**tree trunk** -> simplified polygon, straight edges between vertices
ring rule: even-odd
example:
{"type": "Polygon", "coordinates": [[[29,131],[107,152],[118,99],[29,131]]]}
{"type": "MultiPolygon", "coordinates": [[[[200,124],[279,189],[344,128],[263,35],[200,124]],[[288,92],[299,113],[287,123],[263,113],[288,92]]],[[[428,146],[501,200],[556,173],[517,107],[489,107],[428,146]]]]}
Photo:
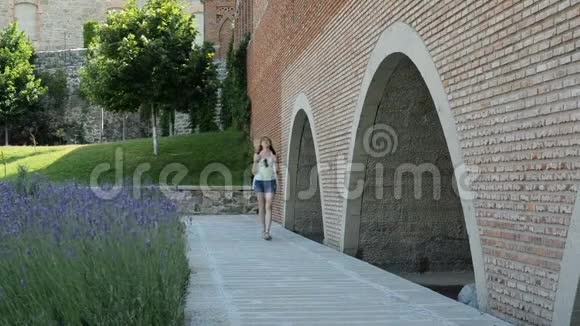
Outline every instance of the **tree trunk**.
{"type": "Polygon", "coordinates": [[[123,118],[122,123],[122,140],[125,141],[126,141],[126,120],[127,116],[125,115],[123,115],[122,120],[123,118]]]}
{"type": "Polygon", "coordinates": [[[104,137],[104,108],[101,108],[101,123],[100,130],[101,128],[100,139],[100,143],[103,143],[104,137]]]}
{"type": "Polygon", "coordinates": [[[5,122],[4,129],[5,142],[5,146],[9,146],[8,129],[8,122],[5,122]]]}
{"type": "Polygon", "coordinates": [[[158,156],[158,142],[157,129],[156,114],[154,105],[151,105],[152,119],[152,131],[153,139],[154,155],[157,156],[158,156]]]}
{"type": "Polygon", "coordinates": [[[173,117],[173,111],[171,111],[169,117],[169,136],[174,136],[174,132],[173,117]]]}

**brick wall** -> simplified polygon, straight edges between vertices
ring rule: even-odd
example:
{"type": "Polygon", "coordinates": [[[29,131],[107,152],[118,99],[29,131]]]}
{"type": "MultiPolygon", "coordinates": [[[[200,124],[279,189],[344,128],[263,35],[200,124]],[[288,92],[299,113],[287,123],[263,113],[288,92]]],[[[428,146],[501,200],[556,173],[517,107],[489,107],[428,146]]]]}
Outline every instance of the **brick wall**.
{"type": "MultiPolygon", "coordinates": [[[[125,124],[125,139],[136,139],[150,136],[150,122],[141,118],[139,113],[122,114],[106,111],[102,111],[100,107],[87,103],[80,95],[80,69],[85,65],[87,49],[76,49],[59,51],[38,52],[34,63],[36,70],[40,73],[54,74],[59,71],[63,72],[67,80],[68,94],[62,108],[52,108],[51,113],[55,115],[51,120],[53,129],[62,127],[66,135],[64,139],[68,144],[110,142],[123,140],[123,120],[125,124]]],[[[188,120],[188,116],[181,119],[188,120]]]]}
{"type": "MultiPolygon", "coordinates": [[[[291,2],[273,2],[269,4],[261,2],[262,5],[268,5],[268,11],[261,15],[259,28],[255,30],[252,39],[252,44],[249,50],[249,68],[248,75],[249,83],[248,87],[252,103],[252,124],[251,133],[253,137],[267,135],[272,138],[275,148],[280,150],[278,155],[283,165],[286,154],[287,140],[282,144],[282,120],[286,122],[285,129],[289,128],[290,120],[286,111],[286,118],[282,119],[281,112],[282,100],[286,101],[286,108],[292,107],[291,98],[282,98],[281,79],[285,67],[296,61],[307,45],[311,43],[320,33],[324,27],[336,14],[345,5],[345,1],[321,1],[313,2],[303,1],[294,4],[301,7],[303,11],[301,19],[296,19],[292,25],[284,21],[291,9],[288,5],[291,2]],[[306,24],[307,15],[313,15],[317,12],[325,14],[306,24]],[[295,22],[304,23],[306,31],[295,22]],[[296,36],[300,29],[300,37],[296,36]]],[[[278,221],[282,221],[283,196],[277,196],[274,202],[274,218],[278,221]]],[[[327,230],[332,234],[328,240],[337,243],[340,234],[339,230],[327,230]]],[[[254,22],[260,11],[255,1],[254,12],[254,22]]],[[[284,189],[284,180],[280,180],[281,184],[277,189],[284,189]]],[[[335,207],[337,216],[339,207],[335,207]]]]}
{"type": "MultiPolygon", "coordinates": [[[[472,188],[476,193],[475,208],[484,256],[489,308],[494,315],[518,324],[550,325],[562,254],[580,177],[580,52],[580,2],[547,0],[433,1],[407,1],[399,0],[369,1],[303,0],[270,2],[255,0],[253,21],[256,27],[250,49],[249,68],[249,86],[252,103],[252,136],[270,135],[273,139],[283,165],[287,154],[293,102],[296,95],[303,92],[309,99],[314,115],[313,128],[318,132],[320,163],[331,163],[339,156],[347,157],[352,133],[356,131],[354,112],[369,56],[381,32],[396,22],[403,22],[414,28],[420,35],[432,56],[448,95],[466,165],[479,168],[481,175],[472,188]]],[[[338,247],[341,240],[345,200],[336,191],[336,174],[322,173],[325,227],[329,245],[338,247]]],[[[283,202],[281,193],[274,204],[276,220],[282,220],[283,202]]]]}
{"type": "Polygon", "coordinates": [[[262,17],[266,11],[268,4],[269,0],[249,0],[253,2],[252,11],[253,11],[252,20],[253,30],[255,30],[259,24],[262,17]]]}
{"type": "Polygon", "coordinates": [[[253,30],[253,0],[237,0],[236,5],[234,40],[234,46],[237,48],[239,44],[243,39],[246,35],[250,34],[253,30]]]}

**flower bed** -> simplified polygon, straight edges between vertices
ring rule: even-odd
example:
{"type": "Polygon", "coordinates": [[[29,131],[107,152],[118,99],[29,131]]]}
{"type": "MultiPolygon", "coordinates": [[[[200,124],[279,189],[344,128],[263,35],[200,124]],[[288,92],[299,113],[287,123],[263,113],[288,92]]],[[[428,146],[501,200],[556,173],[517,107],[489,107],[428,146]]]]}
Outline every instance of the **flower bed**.
{"type": "Polygon", "coordinates": [[[52,184],[33,181],[0,184],[0,325],[182,325],[184,318],[184,307],[189,271],[185,250],[184,227],[178,218],[177,209],[173,203],[154,190],[144,192],[141,198],[135,199],[131,190],[126,189],[112,200],[98,199],[90,189],[74,184],[52,184]]]}

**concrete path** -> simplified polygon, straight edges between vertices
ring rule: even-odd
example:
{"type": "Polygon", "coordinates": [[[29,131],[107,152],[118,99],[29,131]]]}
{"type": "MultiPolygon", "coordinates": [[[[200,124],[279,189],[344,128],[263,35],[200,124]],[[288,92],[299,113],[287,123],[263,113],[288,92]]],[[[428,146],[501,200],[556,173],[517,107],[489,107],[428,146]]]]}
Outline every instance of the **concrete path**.
{"type": "Polygon", "coordinates": [[[501,321],[373,266],[292,233],[279,225],[274,225],[272,231],[273,241],[268,242],[261,239],[260,229],[254,216],[205,216],[192,218],[188,225],[190,252],[189,257],[193,272],[186,311],[190,325],[406,325],[465,325],[474,326],[509,325],[501,321]]]}

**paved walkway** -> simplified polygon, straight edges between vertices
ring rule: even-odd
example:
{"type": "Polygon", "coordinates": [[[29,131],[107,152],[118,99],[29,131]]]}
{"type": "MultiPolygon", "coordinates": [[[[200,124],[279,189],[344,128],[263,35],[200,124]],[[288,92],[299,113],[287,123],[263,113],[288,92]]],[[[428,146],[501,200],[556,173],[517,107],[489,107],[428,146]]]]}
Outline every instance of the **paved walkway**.
{"type": "Polygon", "coordinates": [[[191,266],[193,270],[186,312],[192,325],[408,325],[464,325],[475,326],[508,325],[503,322],[375,267],[292,233],[278,225],[274,225],[272,230],[273,242],[262,241],[259,227],[254,216],[204,216],[193,218],[188,227],[191,266]]]}

